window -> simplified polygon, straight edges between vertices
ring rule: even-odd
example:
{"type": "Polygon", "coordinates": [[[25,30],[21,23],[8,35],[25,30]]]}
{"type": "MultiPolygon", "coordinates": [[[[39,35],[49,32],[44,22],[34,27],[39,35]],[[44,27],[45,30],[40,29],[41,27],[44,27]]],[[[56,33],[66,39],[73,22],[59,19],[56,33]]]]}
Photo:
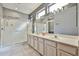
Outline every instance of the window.
{"type": "Polygon", "coordinates": [[[37,19],[38,19],[42,16],[45,15],[45,9],[40,10],[38,13],[37,11],[36,18],[37,19]]]}
{"type": "Polygon", "coordinates": [[[58,7],[60,9],[64,6],[68,4],[69,3],[57,3],[53,5],[49,5],[48,9],[49,7],[49,12],[53,12],[54,10],[57,11],[58,7]]]}

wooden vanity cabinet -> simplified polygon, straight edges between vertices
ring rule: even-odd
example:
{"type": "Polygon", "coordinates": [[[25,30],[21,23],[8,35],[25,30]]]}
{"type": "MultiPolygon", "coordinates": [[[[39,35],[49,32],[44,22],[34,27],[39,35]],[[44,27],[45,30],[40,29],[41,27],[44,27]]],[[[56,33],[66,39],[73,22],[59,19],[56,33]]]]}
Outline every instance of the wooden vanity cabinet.
{"type": "Polygon", "coordinates": [[[48,40],[45,40],[45,54],[43,55],[50,56],[56,56],[56,43],[48,40]]]}
{"type": "Polygon", "coordinates": [[[45,54],[47,56],[56,56],[56,48],[49,45],[48,45],[44,48],[46,49],[45,54]]]}
{"type": "Polygon", "coordinates": [[[44,39],[43,38],[39,38],[38,41],[38,50],[40,54],[44,55],[44,39]]]}
{"type": "Polygon", "coordinates": [[[27,35],[27,42],[30,46],[31,40],[30,37],[31,39],[30,35],[27,35]]]}
{"type": "Polygon", "coordinates": [[[58,50],[57,54],[58,52],[58,56],[72,56],[72,54],[70,54],[61,50],[58,50]]]}
{"type": "Polygon", "coordinates": [[[34,49],[38,50],[38,37],[34,36],[34,40],[33,38],[34,42],[34,49]]]}
{"type": "Polygon", "coordinates": [[[34,38],[31,34],[30,39],[30,44],[33,48],[34,46],[34,39],[32,38],[34,38]]]}
{"type": "Polygon", "coordinates": [[[39,36],[28,35],[27,38],[28,40],[27,41],[30,46],[31,46],[42,55],[47,56],[79,56],[79,48],[75,46],[62,43],[51,40],[45,38],[37,37],[39,36]]]}
{"type": "Polygon", "coordinates": [[[78,57],[79,55],[79,47],[78,49],[78,57]]]}
{"type": "Polygon", "coordinates": [[[78,53],[77,48],[77,47],[72,46],[60,43],[58,43],[57,46],[57,55],[60,56],[77,56],[77,51],[78,53]]]}

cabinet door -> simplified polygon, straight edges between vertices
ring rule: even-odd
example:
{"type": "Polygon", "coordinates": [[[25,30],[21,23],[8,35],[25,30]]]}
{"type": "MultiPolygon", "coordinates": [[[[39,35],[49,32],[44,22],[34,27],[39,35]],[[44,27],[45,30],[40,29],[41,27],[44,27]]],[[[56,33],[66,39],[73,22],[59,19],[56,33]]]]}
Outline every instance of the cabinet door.
{"type": "Polygon", "coordinates": [[[45,49],[45,55],[50,56],[56,56],[56,48],[51,46],[47,44],[46,45],[46,49],[45,47],[46,51],[45,49]]]}
{"type": "Polygon", "coordinates": [[[39,51],[43,56],[43,42],[39,42],[39,51]]]}
{"type": "Polygon", "coordinates": [[[35,45],[33,44],[34,42],[33,43],[34,40],[32,35],[30,38],[31,43],[30,43],[32,47],[35,45]]]}
{"type": "Polygon", "coordinates": [[[34,37],[34,49],[38,50],[38,38],[36,37],[34,37]]]}
{"type": "Polygon", "coordinates": [[[30,35],[27,36],[27,41],[30,46],[31,40],[30,39],[30,35]]]}
{"type": "Polygon", "coordinates": [[[60,50],[58,50],[58,56],[74,56],[70,54],[60,50]]]}
{"type": "Polygon", "coordinates": [[[38,44],[38,48],[39,52],[43,55],[44,53],[44,44],[43,39],[39,39],[38,44]]]}
{"type": "Polygon", "coordinates": [[[78,57],[79,55],[79,47],[78,49],[78,57]]]}
{"type": "Polygon", "coordinates": [[[29,35],[27,33],[27,44],[29,41],[29,35]]]}
{"type": "Polygon", "coordinates": [[[77,48],[72,46],[60,43],[58,43],[57,46],[58,50],[61,50],[73,55],[77,55],[77,54],[76,51],[77,53],[77,48]]]}
{"type": "Polygon", "coordinates": [[[38,49],[38,40],[36,36],[34,39],[34,47],[37,51],[38,49]]]}

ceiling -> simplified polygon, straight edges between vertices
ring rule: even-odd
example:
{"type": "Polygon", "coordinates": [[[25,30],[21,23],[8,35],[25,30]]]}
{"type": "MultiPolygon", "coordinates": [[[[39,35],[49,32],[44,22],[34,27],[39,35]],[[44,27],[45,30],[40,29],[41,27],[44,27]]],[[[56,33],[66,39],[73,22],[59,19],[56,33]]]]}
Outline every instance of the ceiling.
{"type": "Polygon", "coordinates": [[[32,12],[43,3],[2,3],[3,7],[7,8],[21,12],[26,14],[30,14],[32,12]]]}

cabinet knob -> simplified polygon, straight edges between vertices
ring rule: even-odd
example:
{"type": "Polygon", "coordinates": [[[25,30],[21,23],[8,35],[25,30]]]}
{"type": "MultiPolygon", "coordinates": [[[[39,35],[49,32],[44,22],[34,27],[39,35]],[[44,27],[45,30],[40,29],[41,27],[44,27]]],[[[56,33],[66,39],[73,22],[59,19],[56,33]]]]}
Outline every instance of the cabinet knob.
{"type": "Polygon", "coordinates": [[[1,30],[4,30],[4,28],[1,28],[1,30]]]}

